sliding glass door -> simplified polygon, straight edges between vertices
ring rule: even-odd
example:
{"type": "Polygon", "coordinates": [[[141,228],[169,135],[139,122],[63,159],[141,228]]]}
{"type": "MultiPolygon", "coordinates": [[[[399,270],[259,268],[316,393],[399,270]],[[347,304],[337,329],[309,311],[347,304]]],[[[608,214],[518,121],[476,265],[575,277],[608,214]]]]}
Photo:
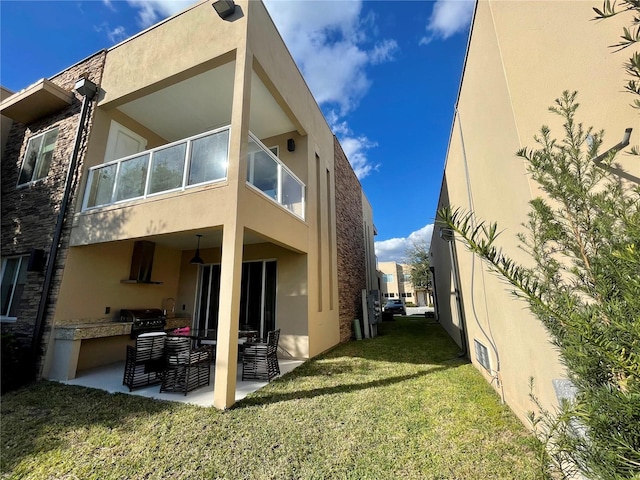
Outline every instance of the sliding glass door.
{"type": "MultiPolygon", "coordinates": [[[[242,270],[239,325],[241,330],[257,330],[260,337],[265,338],[268,331],[275,329],[276,305],[276,277],[277,269],[275,260],[268,261],[244,262],[242,270]]],[[[197,329],[217,329],[220,288],[220,265],[205,265],[200,268],[200,275],[197,310],[197,329]]]]}

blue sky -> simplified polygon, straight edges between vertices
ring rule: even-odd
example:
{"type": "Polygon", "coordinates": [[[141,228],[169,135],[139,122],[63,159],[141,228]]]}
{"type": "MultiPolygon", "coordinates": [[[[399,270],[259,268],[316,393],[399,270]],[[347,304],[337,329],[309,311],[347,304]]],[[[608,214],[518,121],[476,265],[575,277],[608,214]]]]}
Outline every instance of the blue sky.
{"type": "MultiPolygon", "coordinates": [[[[377,227],[376,250],[380,261],[401,260],[407,248],[414,242],[430,238],[473,8],[472,0],[359,1],[355,0],[265,0],[267,7],[334,132],[340,140],[374,209],[374,220],[377,227]]],[[[16,92],[43,77],[49,77],[103,48],[107,48],[190,5],[193,1],[162,0],[16,1],[0,0],[0,84],[16,92]]]]}

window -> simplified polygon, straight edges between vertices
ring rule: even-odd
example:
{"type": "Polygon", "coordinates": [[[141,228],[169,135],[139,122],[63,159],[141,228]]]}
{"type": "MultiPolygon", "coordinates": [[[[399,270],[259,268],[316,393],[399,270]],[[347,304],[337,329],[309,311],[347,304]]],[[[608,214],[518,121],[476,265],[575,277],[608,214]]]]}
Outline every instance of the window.
{"type": "Polygon", "coordinates": [[[403,274],[403,283],[410,283],[411,281],[411,275],[409,274],[403,274]]]}
{"type": "Polygon", "coordinates": [[[34,136],[29,139],[18,182],[18,185],[23,185],[46,177],[50,167],[58,134],[58,128],[57,127],[41,134],[34,136]]]}
{"type": "Polygon", "coordinates": [[[394,298],[395,297],[395,293],[390,293],[389,296],[390,298],[394,298]]]}
{"type": "Polygon", "coordinates": [[[383,274],[383,282],[388,283],[392,283],[394,280],[394,275],[392,274],[383,274]]]}
{"type": "Polygon", "coordinates": [[[20,256],[18,257],[12,257],[3,259],[2,264],[1,289],[1,306],[0,317],[4,320],[15,320],[16,318],[22,292],[26,283],[27,270],[28,260],[29,256],[20,256]]]}
{"type": "Polygon", "coordinates": [[[384,293],[384,297],[387,298],[389,298],[389,294],[388,293],[384,293]]]}
{"type": "Polygon", "coordinates": [[[407,292],[406,295],[407,298],[412,297],[412,293],[411,292],[407,292]]]}

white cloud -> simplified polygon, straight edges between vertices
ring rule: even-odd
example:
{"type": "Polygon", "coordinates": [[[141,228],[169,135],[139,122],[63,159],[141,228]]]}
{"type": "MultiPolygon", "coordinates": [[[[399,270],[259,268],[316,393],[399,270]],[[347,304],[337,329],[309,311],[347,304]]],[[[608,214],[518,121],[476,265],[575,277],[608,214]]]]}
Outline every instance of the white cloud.
{"type": "Polygon", "coordinates": [[[371,34],[375,29],[372,25],[375,19],[370,15],[362,17],[362,1],[313,1],[267,0],[265,3],[278,29],[319,104],[336,107],[340,116],[346,115],[357,106],[370,87],[371,83],[366,70],[368,66],[393,60],[398,48],[396,40],[385,39],[369,46],[371,34]]]}
{"type": "Polygon", "coordinates": [[[116,10],[111,1],[112,0],[103,0],[103,4],[108,8],[113,11],[117,11],[116,10]]]}
{"type": "Polygon", "coordinates": [[[344,119],[347,114],[355,109],[372,84],[367,71],[370,66],[392,61],[399,48],[395,39],[385,39],[371,43],[371,36],[378,34],[373,13],[362,16],[362,1],[312,1],[266,0],[265,3],[277,27],[316,99],[325,110],[328,123],[338,138],[358,178],[362,179],[377,169],[378,165],[371,164],[366,152],[378,144],[363,135],[354,134],[344,119]]]}
{"type": "MultiPolygon", "coordinates": [[[[146,28],[165,18],[175,14],[183,10],[196,2],[193,0],[127,0],[127,3],[132,7],[138,10],[138,22],[142,28],[146,28]]],[[[103,0],[107,3],[110,4],[110,0],[103,0]]]]}
{"type": "Polygon", "coordinates": [[[346,156],[347,156],[358,179],[362,179],[377,169],[379,165],[370,163],[366,154],[367,150],[376,147],[377,143],[370,140],[365,136],[359,136],[355,137],[351,136],[344,136],[339,139],[346,156]]]}
{"type": "Polygon", "coordinates": [[[353,132],[349,127],[346,121],[341,121],[339,115],[334,111],[330,111],[327,115],[327,119],[332,130],[339,140],[345,154],[349,160],[358,179],[362,179],[378,169],[379,165],[370,163],[366,155],[367,150],[377,147],[377,143],[369,139],[363,135],[355,136],[353,132]]]}
{"type": "Polygon", "coordinates": [[[420,40],[420,45],[427,44],[434,39],[439,38],[444,40],[457,33],[462,31],[470,24],[475,6],[475,0],[437,0],[433,6],[432,13],[426,28],[428,34],[420,40]]]}
{"type": "Polygon", "coordinates": [[[114,43],[118,43],[123,40],[127,38],[127,34],[124,27],[122,26],[118,26],[112,30],[107,31],[107,35],[110,41],[114,43]]]}
{"type": "Polygon", "coordinates": [[[114,44],[118,43],[127,38],[128,36],[124,27],[122,26],[118,26],[112,29],[106,21],[101,24],[93,27],[96,32],[105,32],[110,42],[114,44]]]}
{"type": "Polygon", "coordinates": [[[433,224],[428,224],[422,228],[413,232],[406,238],[394,238],[387,240],[375,242],[375,252],[380,262],[391,261],[395,261],[399,263],[403,263],[408,249],[417,244],[424,242],[429,248],[434,226],[433,224]]]}

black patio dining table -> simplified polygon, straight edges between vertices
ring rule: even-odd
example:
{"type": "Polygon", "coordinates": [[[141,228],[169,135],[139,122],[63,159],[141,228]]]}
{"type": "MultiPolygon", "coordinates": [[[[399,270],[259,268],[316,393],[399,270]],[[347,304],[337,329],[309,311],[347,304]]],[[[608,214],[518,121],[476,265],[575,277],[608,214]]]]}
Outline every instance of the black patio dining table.
{"type": "MultiPolygon", "coordinates": [[[[171,331],[167,332],[167,336],[174,336],[187,337],[193,340],[194,347],[199,344],[216,345],[217,341],[217,330],[213,329],[192,329],[185,331],[182,329],[177,329],[177,331],[171,331]]],[[[238,345],[242,345],[246,342],[257,338],[258,334],[258,330],[239,330],[238,337],[238,345]]]]}

